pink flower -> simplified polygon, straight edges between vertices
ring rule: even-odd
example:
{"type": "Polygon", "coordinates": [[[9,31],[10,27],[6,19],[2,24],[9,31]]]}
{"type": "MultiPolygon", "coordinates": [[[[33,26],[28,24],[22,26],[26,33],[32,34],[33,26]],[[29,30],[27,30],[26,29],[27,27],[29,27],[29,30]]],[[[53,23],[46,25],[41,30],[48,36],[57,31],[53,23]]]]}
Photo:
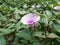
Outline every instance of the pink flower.
{"type": "Polygon", "coordinates": [[[40,20],[40,16],[37,15],[33,13],[30,13],[22,17],[20,22],[22,22],[24,24],[30,25],[40,20]]]}
{"type": "Polygon", "coordinates": [[[54,6],[54,9],[60,11],[60,6],[56,6],[55,8],[54,6]]]}

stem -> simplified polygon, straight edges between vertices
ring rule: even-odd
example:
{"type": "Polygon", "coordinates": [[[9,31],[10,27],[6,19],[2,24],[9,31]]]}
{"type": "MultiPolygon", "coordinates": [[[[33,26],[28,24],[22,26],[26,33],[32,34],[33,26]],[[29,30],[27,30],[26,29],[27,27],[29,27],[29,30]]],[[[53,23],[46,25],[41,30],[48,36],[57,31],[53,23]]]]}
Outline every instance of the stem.
{"type": "Polygon", "coordinates": [[[51,41],[51,45],[54,45],[54,43],[55,42],[51,41]]]}
{"type": "Polygon", "coordinates": [[[47,31],[45,29],[45,35],[47,39],[47,33],[46,35],[47,31]]]}
{"type": "Polygon", "coordinates": [[[45,32],[45,37],[46,35],[46,30],[45,32]]]}
{"type": "Polygon", "coordinates": [[[54,45],[54,42],[52,38],[51,43],[51,45],[54,45]]]}
{"type": "Polygon", "coordinates": [[[46,27],[45,31],[45,35],[47,38],[47,33],[46,35],[47,31],[47,27],[46,27]]]}
{"type": "Polygon", "coordinates": [[[35,29],[35,23],[29,25],[31,30],[34,31],[35,29]]]}

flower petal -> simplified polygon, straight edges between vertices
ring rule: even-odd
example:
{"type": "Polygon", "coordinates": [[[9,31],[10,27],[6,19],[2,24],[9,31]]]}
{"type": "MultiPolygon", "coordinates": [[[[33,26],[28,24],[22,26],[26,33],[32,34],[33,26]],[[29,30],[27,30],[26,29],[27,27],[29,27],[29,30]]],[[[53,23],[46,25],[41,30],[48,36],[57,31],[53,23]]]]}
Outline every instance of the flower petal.
{"type": "Polygon", "coordinates": [[[21,22],[24,24],[33,24],[33,23],[38,21],[40,18],[41,17],[37,15],[32,13],[30,13],[22,17],[21,22]]]}
{"type": "Polygon", "coordinates": [[[56,6],[55,8],[54,6],[54,9],[59,11],[60,10],[60,6],[56,6]]]}

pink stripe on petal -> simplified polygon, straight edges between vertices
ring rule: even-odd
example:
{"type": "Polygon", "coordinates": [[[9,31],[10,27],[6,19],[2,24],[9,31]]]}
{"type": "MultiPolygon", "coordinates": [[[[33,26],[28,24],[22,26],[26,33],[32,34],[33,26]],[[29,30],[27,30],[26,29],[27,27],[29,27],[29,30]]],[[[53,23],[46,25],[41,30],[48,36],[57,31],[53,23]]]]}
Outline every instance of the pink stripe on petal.
{"type": "Polygon", "coordinates": [[[21,18],[21,22],[24,24],[33,24],[33,23],[38,21],[39,19],[40,21],[40,16],[37,15],[32,13],[30,13],[26,15],[21,18]]]}

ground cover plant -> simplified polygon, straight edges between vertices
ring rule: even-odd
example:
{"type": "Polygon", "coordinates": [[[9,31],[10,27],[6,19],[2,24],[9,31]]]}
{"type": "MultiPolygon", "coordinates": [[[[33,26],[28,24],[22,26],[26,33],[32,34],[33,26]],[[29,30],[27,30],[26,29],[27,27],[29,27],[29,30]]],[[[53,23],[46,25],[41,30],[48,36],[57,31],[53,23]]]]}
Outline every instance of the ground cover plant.
{"type": "Polygon", "coordinates": [[[60,45],[60,0],[0,0],[0,45],[60,45]]]}

